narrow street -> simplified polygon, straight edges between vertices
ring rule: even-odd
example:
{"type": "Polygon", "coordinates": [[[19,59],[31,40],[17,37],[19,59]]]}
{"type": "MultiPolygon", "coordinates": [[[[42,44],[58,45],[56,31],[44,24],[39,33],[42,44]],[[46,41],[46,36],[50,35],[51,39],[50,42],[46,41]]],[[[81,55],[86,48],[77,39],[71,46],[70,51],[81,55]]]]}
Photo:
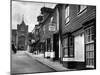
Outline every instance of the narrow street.
{"type": "Polygon", "coordinates": [[[96,6],[89,5],[85,5],[79,4],[81,5],[69,4],[51,3],[41,2],[27,1],[20,1],[14,0],[10,3],[12,3],[12,11],[11,16],[12,14],[11,27],[11,39],[10,44],[11,44],[10,48],[12,52],[11,57],[11,73],[15,75],[17,74],[38,73],[55,72],[68,71],[81,70],[96,69],[96,6]]]}
{"type": "Polygon", "coordinates": [[[16,54],[12,54],[12,57],[11,64],[12,62],[11,66],[12,68],[11,72],[14,73],[30,73],[43,72],[52,72],[50,71],[54,72],[54,70],[47,66],[43,64],[36,60],[34,59],[36,58],[32,58],[29,56],[24,52],[20,52],[16,54]]]}

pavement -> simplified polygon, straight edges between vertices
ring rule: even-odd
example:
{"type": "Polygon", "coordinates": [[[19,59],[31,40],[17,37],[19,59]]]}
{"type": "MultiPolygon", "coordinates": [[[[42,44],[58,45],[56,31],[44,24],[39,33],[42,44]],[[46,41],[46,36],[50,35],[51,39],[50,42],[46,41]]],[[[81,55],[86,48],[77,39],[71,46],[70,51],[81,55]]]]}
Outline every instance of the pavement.
{"type": "Polygon", "coordinates": [[[30,57],[35,58],[35,59],[43,64],[48,66],[56,71],[67,71],[72,69],[65,68],[61,63],[57,61],[53,61],[49,59],[43,57],[45,56],[43,54],[39,54],[37,55],[27,52],[25,53],[28,54],[30,57]]]}

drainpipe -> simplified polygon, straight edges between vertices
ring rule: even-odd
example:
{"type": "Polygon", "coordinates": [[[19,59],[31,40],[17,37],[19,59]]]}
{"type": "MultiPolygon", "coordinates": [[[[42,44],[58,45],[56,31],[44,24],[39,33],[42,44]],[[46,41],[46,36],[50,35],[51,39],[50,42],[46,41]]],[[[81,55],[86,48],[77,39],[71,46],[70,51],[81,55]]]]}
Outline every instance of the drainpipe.
{"type": "Polygon", "coordinates": [[[62,44],[61,40],[62,28],[62,4],[58,5],[58,18],[59,30],[59,53],[60,63],[62,63],[62,59],[61,61],[62,57],[62,44]]]}

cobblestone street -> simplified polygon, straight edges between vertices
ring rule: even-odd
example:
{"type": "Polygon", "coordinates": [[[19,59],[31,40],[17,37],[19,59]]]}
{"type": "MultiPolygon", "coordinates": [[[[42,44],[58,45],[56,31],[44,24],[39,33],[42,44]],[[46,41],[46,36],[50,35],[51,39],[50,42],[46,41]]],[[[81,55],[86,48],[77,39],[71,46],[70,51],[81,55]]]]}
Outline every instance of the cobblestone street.
{"type": "Polygon", "coordinates": [[[36,60],[34,59],[36,58],[32,58],[28,56],[25,52],[20,52],[16,54],[12,54],[12,66],[11,64],[12,68],[12,73],[30,73],[43,72],[51,72],[52,70],[52,72],[56,71],[47,66],[41,63],[36,60]]]}

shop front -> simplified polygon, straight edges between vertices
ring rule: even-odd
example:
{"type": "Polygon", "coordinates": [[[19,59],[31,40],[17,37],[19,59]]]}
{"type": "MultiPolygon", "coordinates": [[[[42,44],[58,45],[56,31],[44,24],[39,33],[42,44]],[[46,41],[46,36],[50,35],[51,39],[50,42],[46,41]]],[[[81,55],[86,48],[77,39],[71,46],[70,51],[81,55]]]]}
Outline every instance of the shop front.
{"type": "Polygon", "coordinates": [[[88,21],[83,24],[84,26],[85,38],[84,36],[85,40],[85,58],[86,68],[96,68],[96,19],[93,19],[88,21]]]}

